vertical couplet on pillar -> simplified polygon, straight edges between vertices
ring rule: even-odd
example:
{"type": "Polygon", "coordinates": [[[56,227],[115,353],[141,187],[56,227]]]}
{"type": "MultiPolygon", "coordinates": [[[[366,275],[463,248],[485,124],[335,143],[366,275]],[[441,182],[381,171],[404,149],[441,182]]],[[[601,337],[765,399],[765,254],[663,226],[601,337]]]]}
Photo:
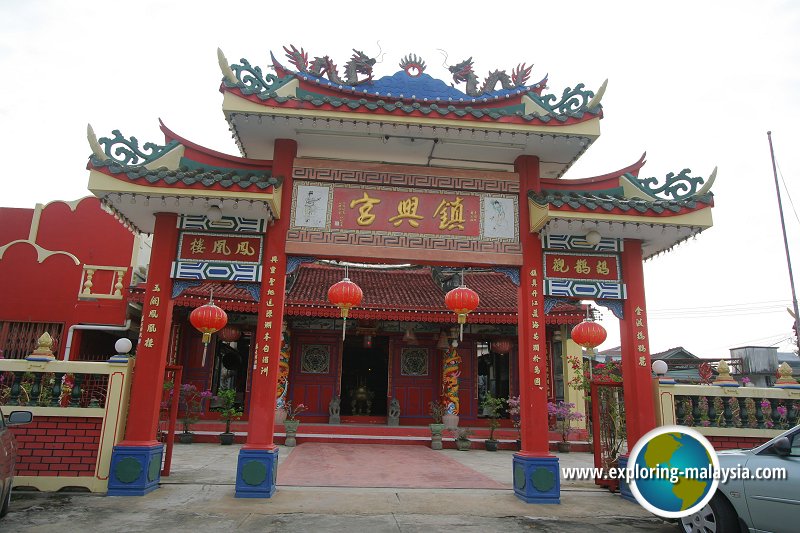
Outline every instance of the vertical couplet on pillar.
{"type": "Polygon", "coordinates": [[[290,220],[289,216],[292,198],[292,177],[293,163],[297,150],[297,144],[294,140],[277,139],[275,143],[275,154],[273,164],[273,175],[282,177],[281,192],[281,217],[266,231],[265,250],[262,272],[261,295],[258,310],[255,356],[253,363],[248,435],[244,449],[274,449],[274,424],[279,366],[283,337],[282,333],[286,280],[287,257],[285,251],[286,236],[290,220]]]}
{"type": "Polygon", "coordinates": [[[625,240],[622,255],[622,269],[628,295],[624,303],[624,318],[620,321],[622,368],[628,450],[632,448],[643,435],[655,427],[655,408],[651,388],[651,369],[644,284],[643,265],[641,240],[625,240]]]}
{"type": "Polygon", "coordinates": [[[519,208],[520,212],[520,237],[523,256],[523,265],[520,272],[519,308],[518,330],[522,455],[545,456],[549,455],[546,378],[547,372],[543,283],[544,270],[542,244],[539,236],[529,231],[528,190],[539,190],[539,159],[532,156],[523,156],[517,159],[515,166],[520,178],[519,208]]]}
{"type": "Polygon", "coordinates": [[[141,322],[139,339],[136,351],[136,364],[132,382],[129,411],[123,445],[157,445],[156,436],[161,398],[160,394],[153,394],[161,391],[166,363],[173,305],[171,297],[171,267],[176,256],[178,239],[177,217],[176,213],[157,213],[153,235],[153,242],[141,322]]]}

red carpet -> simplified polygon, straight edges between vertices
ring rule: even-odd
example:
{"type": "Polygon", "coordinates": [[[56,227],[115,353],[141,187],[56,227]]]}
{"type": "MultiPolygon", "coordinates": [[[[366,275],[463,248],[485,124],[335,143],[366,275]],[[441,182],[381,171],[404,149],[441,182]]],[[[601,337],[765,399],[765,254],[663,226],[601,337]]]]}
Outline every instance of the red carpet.
{"type": "Polygon", "coordinates": [[[505,489],[503,485],[467,467],[443,454],[426,447],[417,445],[350,444],[316,443],[300,443],[279,467],[277,484],[286,486],[347,487],[415,488],[460,488],[505,489]]]}

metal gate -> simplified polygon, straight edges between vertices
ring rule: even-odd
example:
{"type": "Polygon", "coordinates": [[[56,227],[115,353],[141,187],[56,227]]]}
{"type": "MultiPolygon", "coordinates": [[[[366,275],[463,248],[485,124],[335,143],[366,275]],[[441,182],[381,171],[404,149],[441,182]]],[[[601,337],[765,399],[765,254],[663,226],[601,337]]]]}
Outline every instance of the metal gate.
{"type": "Polygon", "coordinates": [[[590,390],[591,394],[592,432],[595,468],[602,469],[604,475],[595,479],[595,483],[612,491],[617,491],[619,487],[619,479],[611,479],[608,475],[609,469],[618,467],[619,456],[627,453],[624,396],[621,382],[601,381],[592,381],[590,390]]]}

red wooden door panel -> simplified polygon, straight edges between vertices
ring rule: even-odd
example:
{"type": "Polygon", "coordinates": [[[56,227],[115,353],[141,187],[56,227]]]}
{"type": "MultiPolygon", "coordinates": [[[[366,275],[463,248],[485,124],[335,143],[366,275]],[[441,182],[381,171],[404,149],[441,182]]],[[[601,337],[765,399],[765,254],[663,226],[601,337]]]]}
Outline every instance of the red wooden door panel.
{"type": "Polygon", "coordinates": [[[340,360],[340,340],[338,336],[329,334],[296,333],[292,338],[288,396],[295,405],[302,403],[308,408],[307,415],[328,415],[328,404],[338,389],[340,360]]]}

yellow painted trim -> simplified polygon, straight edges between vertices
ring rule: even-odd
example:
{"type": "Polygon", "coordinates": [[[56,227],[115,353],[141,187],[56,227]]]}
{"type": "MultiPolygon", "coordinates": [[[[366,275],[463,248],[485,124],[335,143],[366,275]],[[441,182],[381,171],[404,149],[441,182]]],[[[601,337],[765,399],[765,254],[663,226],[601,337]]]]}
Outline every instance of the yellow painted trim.
{"type": "MultiPolygon", "coordinates": [[[[23,359],[0,359],[0,371],[44,372],[67,373],[106,374],[110,374],[119,370],[120,365],[103,362],[73,361],[30,361],[23,359]]],[[[57,408],[53,408],[60,412],[64,409],[57,408]]]]}
{"type": "Polygon", "coordinates": [[[576,404],[576,411],[582,413],[584,416],[583,420],[573,422],[573,427],[584,429],[587,427],[587,422],[586,403],[584,397],[584,391],[576,390],[569,385],[569,382],[573,377],[582,372],[582,370],[573,370],[571,366],[567,361],[567,357],[572,356],[577,357],[582,361],[582,348],[571,339],[567,339],[567,335],[566,326],[560,326],[562,338],[562,350],[564,382],[565,401],[576,404]]]}
{"type": "Polygon", "coordinates": [[[765,398],[784,399],[800,399],[800,389],[783,389],[771,387],[723,387],[711,385],[691,385],[679,384],[677,385],[660,385],[660,390],[670,392],[677,396],[701,395],[706,396],[737,397],[754,398],[761,399],[765,398]]]}
{"type": "Polygon", "coordinates": [[[218,198],[226,198],[267,202],[275,213],[275,192],[263,193],[254,193],[243,191],[234,191],[193,189],[150,187],[127,182],[95,170],[90,171],[88,189],[99,198],[109,193],[125,193],[155,196],[218,198]]]}
{"type": "Polygon", "coordinates": [[[529,212],[529,226],[530,232],[537,232],[545,225],[548,220],[548,210],[547,206],[543,206],[535,202],[529,198],[528,200],[529,212]]]}
{"type": "Polygon", "coordinates": [[[60,255],[64,255],[72,259],[75,265],[79,265],[80,263],[79,259],[74,254],[64,251],[50,251],[29,240],[16,240],[0,247],[0,259],[1,261],[6,251],[12,246],[19,243],[24,243],[33,246],[37,252],[37,259],[38,263],[42,263],[51,256],[60,255]]]}
{"type": "Polygon", "coordinates": [[[43,204],[37,203],[34,209],[32,217],[31,224],[29,231],[28,241],[32,242],[36,242],[40,221],[42,210],[44,206],[43,204]]]}
{"type": "Polygon", "coordinates": [[[177,170],[180,166],[180,161],[185,152],[185,146],[181,145],[178,145],[161,156],[157,159],[143,166],[149,170],[156,170],[162,167],[165,167],[170,170],[177,170]]]}
{"type": "MultiPolygon", "coordinates": [[[[60,203],[64,204],[68,206],[72,212],[76,211],[79,204],[88,198],[91,198],[91,196],[85,196],[78,199],[70,201],[59,200],[55,200],[47,203],[43,205],[42,209],[44,210],[49,206],[53,204],[60,203]]],[[[36,206],[41,205],[40,203],[36,206]]]]}
{"type": "Polygon", "coordinates": [[[423,125],[485,130],[490,131],[501,131],[529,133],[540,133],[550,135],[572,135],[598,138],[600,136],[599,117],[575,124],[566,125],[554,124],[549,126],[518,124],[474,122],[451,119],[438,119],[427,117],[401,117],[389,115],[370,115],[365,113],[345,112],[310,109],[296,109],[284,108],[261,105],[225,90],[223,102],[223,111],[230,120],[229,113],[245,113],[268,116],[272,115],[281,116],[291,116],[301,118],[329,118],[337,120],[380,122],[386,124],[396,124],[423,125]]]}
{"type": "Polygon", "coordinates": [[[704,436],[724,436],[747,437],[756,437],[768,439],[771,439],[785,431],[781,429],[763,429],[741,428],[725,428],[701,427],[692,427],[704,436]]]}
{"type": "Polygon", "coordinates": [[[108,481],[88,476],[15,476],[13,486],[16,487],[32,487],[43,492],[55,492],[67,487],[84,487],[94,493],[103,493],[107,492],[108,481]]]}
{"type": "MultiPolygon", "coordinates": [[[[692,212],[674,216],[635,216],[612,214],[606,214],[594,212],[585,213],[566,211],[547,210],[546,216],[538,216],[534,219],[534,211],[531,209],[531,231],[535,232],[541,229],[549,220],[556,219],[588,220],[595,221],[654,224],[660,226],[692,226],[704,228],[709,228],[713,226],[711,206],[692,212]]],[[[532,202],[541,209],[546,209],[532,202]]]]}
{"type": "Polygon", "coordinates": [[[531,98],[527,95],[522,95],[521,101],[524,106],[525,114],[532,114],[536,113],[542,116],[546,116],[550,114],[547,110],[542,107],[531,98]]]}
{"type": "Polygon", "coordinates": [[[283,86],[278,88],[275,92],[279,97],[290,97],[288,98],[295,97],[296,91],[299,87],[299,81],[295,78],[283,86]]]}
{"type": "Polygon", "coordinates": [[[657,198],[646,193],[641,190],[632,183],[630,179],[623,175],[620,178],[620,184],[623,189],[623,195],[627,198],[638,198],[647,200],[652,201],[657,200],[657,198]]]}
{"type": "Polygon", "coordinates": [[[108,389],[106,400],[105,413],[101,430],[101,440],[98,452],[95,473],[97,477],[104,480],[108,479],[112,454],[114,446],[123,440],[129,404],[129,396],[131,377],[131,371],[133,363],[130,359],[127,365],[118,365],[117,371],[109,374],[108,389]]]}
{"type": "Polygon", "coordinates": [[[56,407],[21,406],[16,406],[12,409],[30,411],[36,417],[78,417],[101,418],[105,415],[105,408],[56,407]]]}

